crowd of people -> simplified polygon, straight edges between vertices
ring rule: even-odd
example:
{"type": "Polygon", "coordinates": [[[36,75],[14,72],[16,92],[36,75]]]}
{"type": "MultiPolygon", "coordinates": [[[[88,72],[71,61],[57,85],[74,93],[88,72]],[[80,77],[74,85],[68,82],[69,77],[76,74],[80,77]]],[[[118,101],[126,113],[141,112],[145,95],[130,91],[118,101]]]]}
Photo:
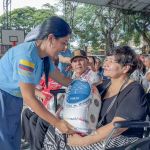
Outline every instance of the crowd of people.
{"type": "MultiPolygon", "coordinates": [[[[53,149],[53,150],[60,149],[77,150],[88,149],[86,150],[93,149],[98,150],[102,149],[103,144],[103,140],[107,137],[114,127],[113,123],[117,121],[131,120],[135,120],[144,121],[146,117],[147,113],[147,103],[145,99],[142,98],[145,93],[145,91],[141,84],[130,78],[130,75],[136,70],[137,66],[137,56],[131,48],[127,46],[117,47],[108,53],[104,61],[103,65],[104,71],[104,75],[108,77],[107,82],[101,81],[97,86],[97,88],[101,94],[101,99],[102,105],[100,110],[99,117],[98,126],[94,134],[90,134],[86,136],[82,136],[78,134],[71,134],[68,138],[67,144],[63,135],[56,131],[54,127],[50,125],[45,136],[44,143],[44,149],[48,150],[53,149]]],[[[107,148],[113,147],[122,146],[126,144],[132,143],[142,137],[143,131],[142,129],[120,129],[115,133],[115,137],[112,138],[110,143],[108,144],[107,148]]],[[[94,57],[89,57],[92,58],[94,57]]],[[[91,64],[92,60],[90,63],[91,64]]],[[[88,67],[91,68],[93,67],[88,67]]]]}
{"type": "MultiPolygon", "coordinates": [[[[63,150],[98,150],[102,149],[104,141],[108,136],[114,127],[114,122],[127,120],[134,121],[145,121],[148,111],[147,101],[144,97],[145,93],[150,92],[150,55],[137,55],[131,47],[127,46],[118,46],[108,51],[104,60],[98,58],[93,56],[87,56],[86,52],[80,49],[70,50],[68,42],[72,31],[69,25],[60,17],[53,16],[43,22],[30,32],[23,43],[11,48],[0,60],[0,70],[1,74],[0,79],[0,143],[2,150],[20,150],[26,143],[33,150],[63,150]],[[76,124],[70,124],[69,119],[62,116],[66,109],[69,114],[67,102],[72,95],[71,108],[75,107],[77,115],[77,109],[82,109],[81,101],[85,103],[89,102],[89,107],[93,98],[94,102],[93,109],[99,108],[98,114],[93,113],[89,119],[93,123],[97,117],[97,124],[94,130],[85,135],[76,131],[76,124]],[[63,88],[68,91],[74,81],[82,81],[87,82],[91,90],[85,93],[85,89],[77,86],[73,94],[67,92],[60,95],[57,100],[59,105],[58,109],[54,108],[54,97],[49,91],[63,88]],[[90,95],[94,95],[96,90],[99,92],[96,94],[98,101],[90,95]],[[28,106],[22,113],[23,102],[28,106]],[[78,104],[73,104],[77,99],[78,104]]],[[[121,129],[116,132],[106,148],[117,147],[132,143],[143,137],[143,129],[121,129]]],[[[83,123],[90,123],[84,118],[80,119],[76,118],[83,123]]]]}

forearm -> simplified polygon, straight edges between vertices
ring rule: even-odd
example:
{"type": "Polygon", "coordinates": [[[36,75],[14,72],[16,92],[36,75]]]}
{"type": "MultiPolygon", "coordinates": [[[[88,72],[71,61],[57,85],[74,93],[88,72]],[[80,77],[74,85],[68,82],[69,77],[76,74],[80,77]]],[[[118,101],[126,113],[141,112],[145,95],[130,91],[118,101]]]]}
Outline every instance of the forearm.
{"type": "Polygon", "coordinates": [[[93,134],[87,135],[89,136],[83,137],[86,139],[84,139],[87,143],[86,144],[88,145],[96,143],[101,141],[107,138],[107,137],[112,130],[113,129],[113,125],[107,125],[105,126],[100,128],[96,130],[97,131],[93,134]]]}
{"type": "MultiPolygon", "coordinates": [[[[113,124],[114,123],[109,123],[111,124],[108,124],[99,128],[100,129],[97,129],[95,133],[87,136],[85,136],[83,140],[85,141],[85,145],[88,145],[96,143],[106,139],[112,131],[114,127],[113,124]]],[[[113,137],[120,135],[120,134],[126,130],[128,129],[117,129],[115,133],[114,132],[113,137]]]]}
{"type": "Polygon", "coordinates": [[[67,77],[62,78],[60,81],[59,79],[60,83],[62,83],[62,85],[66,87],[71,83],[72,79],[67,77]]]}
{"type": "Polygon", "coordinates": [[[54,77],[53,79],[55,80],[62,85],[66,87],[71,83],[72,79],[67,77],[62,76],[61,79],[60,77],[58,81],[58,78],[54,77]]]}
{"type": "Polygon", "coordinates": [[[67,133],[72,134],[73,132],[72,127],[66,122],[57,118],[48,111],[41,102],[36,99],[35,92],[35,86],[32,84],[20,82],[20,87],[23,98],[26,104],[40,117],[58,129],[63,133],[67,133]]]}
{"type": "Polygon", "coordinates": [[[35,97],[31,97],[33,98],[28,99],[30,98],[25,98],[24,100],[26,104],[30,107],[31,107],[32,110],[40,117],[49,123],[54,126],[56,126],[56,124],[58,120],[55,116],[54,116],[48,111],[47,110],[42,103],[38,101],[35,97]]]}
{"type": "Polygon", "coordinates": [[[68,57],[65,57],[60,55],[58,56],[59,58],[59,62],[64,63],[70,64],[70,59],[72,58],[68,57]]]}
{"type": "Polygon", "coordinates": [[[41,96],[41,91],[37,89],[35,89],[35,95],[39,97],[41,96]]]}
{"type": "Polygon", "coordinates": [[[65,77],[59,70],[55,70],[54,72],[50,73],[50,77],[56,81],[64,86],[67,86],[71,83],[72,79],[70,78],[65,77]]]}
{"type": "Polygon", "coordinates": [[[60,121],[48,111],[41,102],[36,99],[35,92],[35,87],[34,85],[21,82],[18,84],[20,84],[21,94],[22,92],[23,99],[28,106],[40,117],[49,123],[54,126],[56,126],[57,122],[58,122],[60,121]]]}
{"type": "MultiPolygon", "coordinates": [[[[118,121],[122,121],[126,120],[122,118],[120,120],[120,117],[116,117],[112,122],[106,125],[101,127],[96,130],[96,134],[92,135],[89,136],[89,142],[90,144],[94,143],[99,142],[106,139],[110,134],[114,128],[114,122],[118,121]]],[[[112,136],[113,137],[115,137],[119,135],[128,129],[126,128],[120,128],[116,130],[115,131],[112,136]]]]}
{"type": "Polygon", "coordinates": [[[36,89],[35,90],[35,95],[41,99],[39,100],[42,100],[46,98],[46,97],[40,90],[36,89]]]}

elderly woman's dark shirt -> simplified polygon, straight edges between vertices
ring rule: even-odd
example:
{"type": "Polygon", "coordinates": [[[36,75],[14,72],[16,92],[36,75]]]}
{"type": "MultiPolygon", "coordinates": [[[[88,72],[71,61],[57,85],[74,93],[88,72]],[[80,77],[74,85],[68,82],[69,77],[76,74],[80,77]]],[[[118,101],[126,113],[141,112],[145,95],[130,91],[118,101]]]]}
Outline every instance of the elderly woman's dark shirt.
{"type": "MultiPolygon", "coordinates": [[[[139,84],[137,82],[133,82],[131,83],[121,91],[115,102],[113,106],[109,112],[106,116],[103,122],[103,125],[105,125],[109,123],[113,120],[114,117],[120,117],[125,119],[128,120],[144,121],[146,117],[147,111],[147,104],[146,99],[143,98],[145,93],[143,87],[139,84]]],[[[100,120],[107,110],[107,109],[113,100],[115,96],[109,98],[103,99],[104,96],[106,91],[102,94],[102,105],[100,113],[99,120],[100,120]]],[[[129,129],[123,133],[122,134],[122,135],[136,137],[141,137],[143,133],[143,129],[139,128],[131,128],[129,129]]],[[[104,82],[103,87],[105,87],[107,83],[105,83],[104,82]]],[[[101,90],[99,87],[100,87],[99,85],[98,89],[101,90]]]]}

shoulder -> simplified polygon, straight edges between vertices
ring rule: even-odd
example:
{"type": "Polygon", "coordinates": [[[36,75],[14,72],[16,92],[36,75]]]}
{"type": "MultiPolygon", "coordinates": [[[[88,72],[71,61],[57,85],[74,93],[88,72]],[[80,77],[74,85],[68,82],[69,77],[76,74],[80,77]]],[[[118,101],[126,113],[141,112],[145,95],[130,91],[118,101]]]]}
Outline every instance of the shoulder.
{"type": "Polygon", "coordinates": [[[29,50],[27,49],[35,48],[35,42],[33,41],[31,42],[25,42],[20,44],[15,47],[18,49],[20,49],[18,48],[29,50]]]}
{"type": "Polygon", "coordinates": [[[144,94],[145,93],[144,89],[141,84],[140,85],[137,81],[133,81],[127,85],[122,91],[121,93],[125,93],[124,94],[128,93],[132,93],[134,95],[144,94]]]}
{"type": "Polygon", "coordinates": [[[125,87],[126,90],[130,88],[131,89],[142,90],[143,92],[144,89],[141,84],[136,81],[132,81],[132,82],[128,84],[126,88],[125,87]]]}
{"type": "Polygon", "coordinates": [[[33,70],[37,70],[37,69],[39,70],[42,66],[42,61],[40,57],[38,55],[38,51],[34,48],[36,48],[34,44],[32,43],[34,42],[26,42],[22,44],[21,44],[16,47],[17,49],[17,51],[13,50],[11,53],[10,59],[11,57],[11,63],[13,66],[15,68],[20,70],[21,69],[24,73],[24,70],[31,70],[29,71],[33,72],[33,70]]]}
{"type": "Polygon", "coordinates": [[[35,56],[33,57],[37,56],[34,54],[38,52],[36,51],[38,51],[36,45],[35,47],[35,42],[26,42],[22,43],[13,48],[12,49],[11,53],[13,57],[20,57],[25,56],[23,57],[29,56],[27,57],[31,57],[35,56]]]}
{"type": "Polygon", "coordinates": [[[122,99],[127,99],[127,102],[130,98],[131,101],[141,101],[145,93],[144,88],[137,82],[135,81],[131,83],[123,89],[119,96],[121,100],[122,99]]]}

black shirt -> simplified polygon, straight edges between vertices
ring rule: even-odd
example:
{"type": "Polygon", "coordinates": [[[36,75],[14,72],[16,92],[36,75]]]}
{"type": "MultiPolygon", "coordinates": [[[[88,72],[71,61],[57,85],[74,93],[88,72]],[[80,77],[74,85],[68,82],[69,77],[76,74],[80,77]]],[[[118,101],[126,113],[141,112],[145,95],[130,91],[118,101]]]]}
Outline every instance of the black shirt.
{"type": "MultiPolygon", "coordinates": [[[[146,117],[147,111],[147,104],[146,99],[143,99],[143,97],[145,93],[143,88],[140,84],[136,82],[133,82],[131,83],[121,91],[115,102],[113,106],[109,112],[106,116],[103,122],[103,125],[105,125],[109,123],[113,120],[114,117],[120,117],[125,119],[128,120],[144,121],[146,117]]],[[[100,120],[107,110],[107,109],[113,100],[115,96],[105,99],[103,99],[105,92],[102,96],[102,105],[100,113],[99,120],[100,120]]],[[[122,133],[122,135],[131,136],[141,137],[143,133],[143,129],[135,128],[133,129],[131,128],[126,131],[122,133]]]]}

